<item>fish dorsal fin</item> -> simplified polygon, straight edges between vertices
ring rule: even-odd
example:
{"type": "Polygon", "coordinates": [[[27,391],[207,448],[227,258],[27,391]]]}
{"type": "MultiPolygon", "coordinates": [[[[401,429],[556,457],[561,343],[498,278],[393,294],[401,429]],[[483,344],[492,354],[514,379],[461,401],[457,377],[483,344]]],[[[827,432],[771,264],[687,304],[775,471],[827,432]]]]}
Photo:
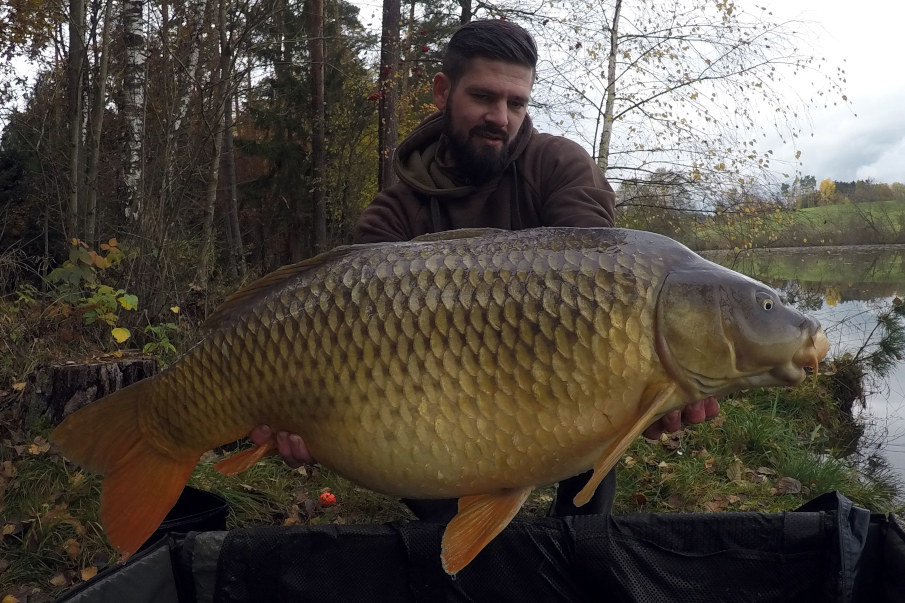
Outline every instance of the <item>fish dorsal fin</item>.
{"type": "Polygon", "coordinates": [[[534,487],[524,487],[504,490],[496,493],[467,496],[459,499],[457,515],[447,525],[442,539],[441,558],[444,570],[450,575],[454,575],[466,565],[497,535],[507,526],[519,510],[534,487]]]}
{"type": "Polygon", "coordinates": [[[414,238],[410,241],[418,242],[445,241],[472,238],[502,233],[507,231],[503,229],[493,228],[464,228],[460,229],[424,234],[414,238]]]}
{"type": "Polygon", "coordinates": [[[588,482],[578,494],[574,497],[573,501],[576,506],[582,506],[587,503],[603,479],[616,463],[623,452],[655,419],[663,413],[663,407],[675,392],[677,387],[673,382],[656,392],[647,408],[637,421],[632,424],[630,429],[616,442],[608,447],[594,465],[594,471],[588,482]]]}
{"type": "Polygon", "coordinates": [[[310,271],[330,262],[334,262],[352,253],[369,248],[383,246],[387,243],[366,244],[341,246],[302,261],[284,266],[252,282],[231,295],[218,307],[204,323],[203,329],[212,330],[229,325],[237,318],[246,314],[248,309],[270,294],[283,288],[286,284],[310,271]]]}

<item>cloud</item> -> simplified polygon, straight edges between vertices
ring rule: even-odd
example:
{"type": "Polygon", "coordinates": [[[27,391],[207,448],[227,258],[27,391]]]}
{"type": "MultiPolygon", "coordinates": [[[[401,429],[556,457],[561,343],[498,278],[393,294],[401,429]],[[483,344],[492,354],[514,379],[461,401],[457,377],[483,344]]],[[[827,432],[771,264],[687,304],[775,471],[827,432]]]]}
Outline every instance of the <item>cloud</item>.
{"type": "Polygon", "coordinates": [[[905,181],[905,162],[901,161],[905,150],[905,114],[900,110],[905,103],[905,87],[897,91],[888,91],[880,97],[868,97],[861,101],[853,101],[853,108],[857,115],[853,114],[852,109],[839,107],[813,115],[814,136],[801,141],[802,159],[802,173],[816,175],[819,180],[830,176],[833,180],[844,181],[871,178],[878,182],[905,181]]]}

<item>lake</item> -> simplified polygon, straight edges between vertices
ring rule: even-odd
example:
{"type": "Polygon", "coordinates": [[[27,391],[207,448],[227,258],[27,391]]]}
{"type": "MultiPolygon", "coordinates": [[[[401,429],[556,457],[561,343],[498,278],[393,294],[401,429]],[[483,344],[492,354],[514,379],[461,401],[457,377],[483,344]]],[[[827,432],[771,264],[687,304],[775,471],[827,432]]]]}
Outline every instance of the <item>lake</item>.
{"type": "MultiPolygon", "coordinates": [[[[781,291],[792,304],[819,319],[831,343],[829,357],[856,351],[863,346],[876,326],[878,312],[888,309],[894,298],[905,298],[905,246],[857,246],[851,247],[789,248],[752,250],[737,252],[700,252],[704,257],[764,282],[781,291]]],[[[905,360],[897,362],[889,376],[881,383],[875,385],[867,396],[866,407],[859,412],[867,427],[862,443],[862,451],[865,446],[882,454],[905,480],[905,360]]]]}

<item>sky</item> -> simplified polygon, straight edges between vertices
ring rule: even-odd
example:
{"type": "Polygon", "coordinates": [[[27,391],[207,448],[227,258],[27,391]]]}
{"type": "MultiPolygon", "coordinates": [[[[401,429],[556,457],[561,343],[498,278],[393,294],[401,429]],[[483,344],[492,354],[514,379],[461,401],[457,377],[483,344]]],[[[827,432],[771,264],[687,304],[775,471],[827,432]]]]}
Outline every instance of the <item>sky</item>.
{"type": "MultiPolygon", "coordinates": [[[[798,146],[802,152],[800,174],[815,176],[818,182],[828,177],[839,182],[870,178],[877,182],[905,182],[905,78],[902,74],[901,26],[905,19],[905,3],[882,0],[861,0],[855,3],[838,0],[736,0],[738,4],[766,5],[777,18],[807,21],[814,55],[826,57],[833,65],[843,66],[848,80],[844,87],[849,103],[829,108],[811,108],[798,146]]],[[[789,149],[784,159],[791,161],[789,149]]]]}

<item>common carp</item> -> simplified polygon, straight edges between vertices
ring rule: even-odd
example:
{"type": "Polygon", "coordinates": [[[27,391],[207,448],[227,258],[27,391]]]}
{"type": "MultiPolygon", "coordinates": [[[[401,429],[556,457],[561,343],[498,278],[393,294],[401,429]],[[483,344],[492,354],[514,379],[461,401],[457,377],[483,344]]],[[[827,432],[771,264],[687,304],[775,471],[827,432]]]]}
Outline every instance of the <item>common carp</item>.
{"type": "MultiPolygon", "coordinates": [[[[593,476],[574,501],[583,505],[631,442],[658,417],[690,402],[751,387],[795,385],[816,368],[830,346],[817,321],[784,304],[777,293],[766,285],[705,260],[672,239],[647,232],[620,229],[544,228],[519,231],[469,230],[428,235],[409,242],[344,246],[271,273],[234,294],[209,318],[206,337],[165,371],[114,393],[70,415],[52,434],[52,439],[73,462],[104,475],[100,517],[110,540],[125,556],[135,551],[153,532],[175,502],[203,452],[241,437],[260,424],[300,434],[318,462],[369,489],[406,498],[459,498],[459,512],[445,528],[440,554],[444,569],[454,575],[509,523],[532,489],[594,468],[593,476]]],[[[269,450],[265,445],[238,453],[217,467],[229,474],[247,468],[269,450]]]]}

